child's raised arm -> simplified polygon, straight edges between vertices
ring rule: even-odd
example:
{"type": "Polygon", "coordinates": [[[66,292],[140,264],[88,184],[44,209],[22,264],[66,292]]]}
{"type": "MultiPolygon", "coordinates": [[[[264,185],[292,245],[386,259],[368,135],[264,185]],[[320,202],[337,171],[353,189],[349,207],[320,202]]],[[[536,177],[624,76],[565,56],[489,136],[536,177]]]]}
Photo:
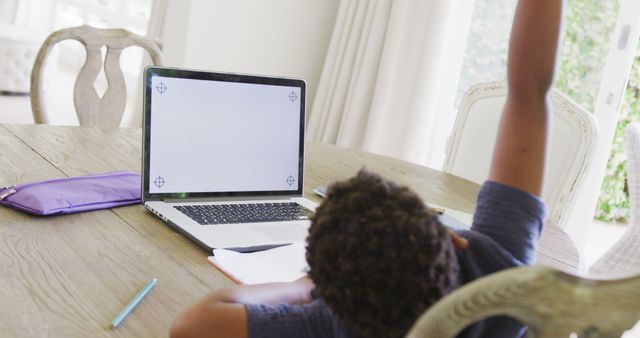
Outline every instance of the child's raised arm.
{"type": "Polygon", "coordinates": [[[544,173],[547,141],[548,118],[550,110],[548,96],[553,81],[560,31],[563,0],[519,0],[511,33],[508,60],[508,95],[501,120],[493,156],[490,174],[490,179],[537,195],[541,194],[544,173]]]}

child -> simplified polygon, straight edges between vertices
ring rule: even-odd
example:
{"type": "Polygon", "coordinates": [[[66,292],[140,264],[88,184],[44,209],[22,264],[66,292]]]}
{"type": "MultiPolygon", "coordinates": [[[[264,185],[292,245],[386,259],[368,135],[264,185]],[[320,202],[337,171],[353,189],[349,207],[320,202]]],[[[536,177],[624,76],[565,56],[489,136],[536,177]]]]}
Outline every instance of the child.
{"type": "MultiPolygon", "coordinates": [[[[549,112],[548,95],[553,80],[563,0],[519,0],[510,40],[508,71],[509,92],[501,120],[489,177],[479,193],[471,231],[448,232],[440,223],[434,212],[427,209],[413,192],[365,171],[348,181],[334,184],[313,217],[308,238],[307,259],[310,267],[309,276],[295,282],[220,289],[193,305],[178,317],[171,330],[173,337],[402,337],[420,314],[454,288],[496,271],[532,263],[546,213],[540,195],[543,181],[549,112]]],[[[459,337],[520,337],[525,328],[513,319],[495,317],[477,323],[461,333],[459,337]]]]}

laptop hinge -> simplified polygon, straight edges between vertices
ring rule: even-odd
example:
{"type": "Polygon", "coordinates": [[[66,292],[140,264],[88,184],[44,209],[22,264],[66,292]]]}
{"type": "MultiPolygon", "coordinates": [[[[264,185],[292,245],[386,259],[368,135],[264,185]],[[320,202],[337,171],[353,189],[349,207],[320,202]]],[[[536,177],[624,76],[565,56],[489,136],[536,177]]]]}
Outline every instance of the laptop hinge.
{"type": "Polygon", "coordinates": [[[213,197],[191,198],[174,198],[162,199],[163,202],[170,203],[196,202],[207,202],[230,201],[238,201],[261,200],[285,200],[290,198],[301,197],[303,196],[299,195],[283,195],[281,196],[233,196],[213,197]]]}

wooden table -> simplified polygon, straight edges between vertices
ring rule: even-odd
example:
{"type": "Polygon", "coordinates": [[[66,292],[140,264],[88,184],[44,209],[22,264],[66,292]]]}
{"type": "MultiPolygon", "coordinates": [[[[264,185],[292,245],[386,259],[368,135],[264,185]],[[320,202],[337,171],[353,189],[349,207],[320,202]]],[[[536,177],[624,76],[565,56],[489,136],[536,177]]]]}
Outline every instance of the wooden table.
{"type": "MultiPolygon", "coordinates": [[[[232,282],[210,265],[206,259],[209,254],[144,210],[140,205],[107,210],[52,217],[33,217],[5,208],[0,208],[0,330],[1,336],[70,337],[121,336],[126,337],[158,337],[167,335],[169,326],[180,310],[209,291],[232,282]],[[110,321],[150,278],[158,278],[158,285],[117,331],[109,328],[110,321]]],[[[103,132],[94,128],[32,125],[0,125],[0,186],[31,181],[119,170],[141,171],[141,129],[123,129],[113,132],[103,132]]],[[[477,184],[434,170],[384,157],[332,146],[308,143],[305,190],[311,199],[319,200],[310,193],[313,187],[352,176],[362,165],[415,189],[426,201],[467,212],[473,212],[475,197],[479,188],[477,184]]],[[[569,269],[578,269],[577,251],[565,233],[556,227],[548,226],[541,244],[540,261],[569,269]]]]}

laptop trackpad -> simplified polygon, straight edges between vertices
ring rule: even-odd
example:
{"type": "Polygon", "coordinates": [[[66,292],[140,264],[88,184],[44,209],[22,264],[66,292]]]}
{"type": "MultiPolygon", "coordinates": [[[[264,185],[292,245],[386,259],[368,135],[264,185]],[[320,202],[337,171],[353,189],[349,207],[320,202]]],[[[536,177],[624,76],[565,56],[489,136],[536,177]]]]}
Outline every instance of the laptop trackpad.
{"type": "Polygon", "coordinates": [[[255,231],[267,237],[275,243],[284,243],[305,242],[308,232],[309,222],[295,222],[290,224],[280,224],[258,225],[251,228],[255,231]]]}

